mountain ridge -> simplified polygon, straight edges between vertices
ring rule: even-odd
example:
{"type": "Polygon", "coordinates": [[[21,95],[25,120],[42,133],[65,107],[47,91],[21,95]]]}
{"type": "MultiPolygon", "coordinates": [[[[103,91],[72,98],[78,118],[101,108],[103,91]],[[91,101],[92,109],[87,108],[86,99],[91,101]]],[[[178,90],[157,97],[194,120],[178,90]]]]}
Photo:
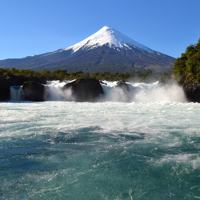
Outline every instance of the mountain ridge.
{"type": "Polygon", "coordinates": [[[107,26],[103,26],[100,30],[93,34],[89,36],[85,39],[75,44],[68,47],[51,52],[33,56],[29,56],[24,58],[16,59],[10,59],[0,60],[0,66],[7,68],[15,67],[16,68],[38,70],[46,69],[49,70],[64,69],[70,72],[80,71],[87,72],[130,72],[136,69],[152,69],[156,71],[166,71],[170,70],[174,60],[174,58],[151,49],[142,44],[139,43],[113,28],[107,26]]]}

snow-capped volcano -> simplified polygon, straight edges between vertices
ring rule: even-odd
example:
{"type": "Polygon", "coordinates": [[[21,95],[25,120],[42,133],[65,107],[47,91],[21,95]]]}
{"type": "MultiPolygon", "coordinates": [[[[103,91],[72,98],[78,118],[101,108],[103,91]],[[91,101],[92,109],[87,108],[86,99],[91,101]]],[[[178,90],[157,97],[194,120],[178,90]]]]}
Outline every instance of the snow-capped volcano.
{"type": "Polygon", "coordinates": [[[137,69],[152,69],[157,72],[170,70],[174,60],[174,58],[151,49],[130,38],[124,34],[108,26],[103,26],[100,30],[81,41],[71,46],[51,52],[39,55],[26,57],[19,59],[8,59],[0,61],[0,67],[28,69],[41,70],[45,69],[50,70],[63,69],[72,72],[82,71],[85,72],[131,72],[137,69]]]}
{"type": "Polygon", "coordinates": [[[100,30],[90,36],[78,43],[69,47],[65,48],[65,50],[67,50],[72,49],[74,53],[75,52],[81,49],[90,49],[100,47],[106,45],[110,47],[111,48],[123,48],[128,49],[135,48],[139,48],[146,51],[153,52],[151,49],[133,40],[124,34],[118,31],[113,28],[107,26],[103,26],[100,30]]]}

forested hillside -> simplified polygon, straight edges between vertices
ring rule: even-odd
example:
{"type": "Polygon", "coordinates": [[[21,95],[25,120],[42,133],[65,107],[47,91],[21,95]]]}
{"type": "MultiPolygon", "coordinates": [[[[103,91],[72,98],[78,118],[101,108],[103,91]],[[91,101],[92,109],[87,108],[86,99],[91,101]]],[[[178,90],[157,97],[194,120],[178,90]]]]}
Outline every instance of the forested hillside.
{"type": "Polygon", "coordinates": [[[200,39],[197,44],[188,46],[186,50],[175,62],[173,70],[175,77],[182,85],[196,85],[200,84],[200,39]]]}

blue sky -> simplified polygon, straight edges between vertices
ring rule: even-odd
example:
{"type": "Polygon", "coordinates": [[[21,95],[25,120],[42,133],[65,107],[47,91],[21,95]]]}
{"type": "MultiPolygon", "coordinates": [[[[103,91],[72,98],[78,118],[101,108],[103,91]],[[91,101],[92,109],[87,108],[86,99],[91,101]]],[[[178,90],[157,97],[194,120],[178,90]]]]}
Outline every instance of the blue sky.
{"type": "Polygon", "coordinates": [[[151,48],[175,57],[179,56],[185,49],[187,45],[194,43],[200,38],[200,0],[0,0],[0,59],[15,57],[20,57],[38,54],[66,47],[83,39],[87,36],[95,32],[105,24],[119,30],[137,41],[151,48]]]}

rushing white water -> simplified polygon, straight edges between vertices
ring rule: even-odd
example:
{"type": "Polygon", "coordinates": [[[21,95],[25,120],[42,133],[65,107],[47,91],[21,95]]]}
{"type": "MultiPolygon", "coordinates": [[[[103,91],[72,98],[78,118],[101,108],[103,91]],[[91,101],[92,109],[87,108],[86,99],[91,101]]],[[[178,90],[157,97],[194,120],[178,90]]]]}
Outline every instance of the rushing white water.
{"type": "Polygon", "coordinates": [[[65,100],[65,96],[62,90],[62,87],[68,82],[66,81],[62,82],[58,81],[51,81],[47,82],[47,87],[46,91],[48,98],[48,100],[65,100]]]}
{"type": "MultiPolygon", "coordinates": [[[[152,83],[140,83],[126,82],[131,91],[125,91],[121,88],[117,87],[117,82],[102,81],[101,84],[103,88],[105,94],[104,98],[99,99],[99,101],[125,102],[127,101],[132,102],[186,102],[186,100],[182,88],[175,83],[161,84],[157,81],[152,83]]],[[[74,99],[70,89],[66,90],[62,90],[63,86],[71,81],[66,81],[62,82],[58,81],[49,81],[46,85],[46,101],[73,101],[74,99]]],[[[11,101],[18,101],[23,98],[20,98],[21,92],[21,87],[11,87],[11,101]]]]}
{"type": "Polygon", "coordinates": [[[135,102],[129,103],[115,102],[81,103],[61,101],[49,101],[37,103],[26,102],[22,103],[0,103],[0,191],[1,199],[29,200],[36,199],[44,200],[48,199],[53,200],[77,199],[88,200],[98,199],[102,200],[113,199],[125,200],[136,199],[140,200],[161,199],[192,200],[199,199],[200,195],[200,158],[200,104],[171,102],[135,102]]]}
{"type": "MultiPolygon", "coordinates": [[[[99,99],[99,101],[125,102],[127,101],[132,102],[186,102],[186,100],[182,88],[175,83],[161,84],[157,81],[152,83],[140,83],[126,82],[129,86],[131,88],[127,96],[127,92],[120,88],[117,88],[117,81],[113,82],[106,81],[102,81],[101,84],[103,88],[105,94],[104,98],[99,99]]],[[[58,81],[49,81],[46,85],[46,101],[73,101],[74,99],[70,89],[66,90],[62,90],[62,87],[67,83],[72,81],[66,81],[62,82],[58,81]]],[[[11,89],[11,101],[20,101],[22,98],[21,87],[16,87],[14,85],[11,89]]]]}
{"type": "Polygon", "coordinates": [[[11,101],[17,102],[21,100],[22,98],[22,94],[21,90],[22,92],[22,87],[20,86],[12,86],[10,87],[11,101]]]}
{"type": "MultiPolygon", "coordinates": [[[[104,81],[101,83],[105,93],[105,98],[95,103],[78,103],[73,101],[70,91],[64,93],[62,88],[67,82],[52,81],[47,84],[46,91],[49,101],[43,102],[9,102],[0,104],[0,199],[7,200],[57,199],[62,200],[68,199],[73,200],[91,200],[95,199],[104,200],[128,200],[132,199],[147,200],[173,199],[178,200],[194,200],[200,198],[200,122],[200,103],[187,103],[181,87],[174,83],[164,85],[156,82],[150,84],[144,83],[127,83],[131,89],[127,96],[132,100],[127,103],[126,92],[116,87],[117,82],[104,81]]],[[[18,92],[12,88],[12,99],[18,99],[18,92]]]]}
{"type": "MultiPolygon", "coordinates": [[[[127,83],[131,88],[131,89],[128,93],[128,98],[130,102],[185,102],[186,100],[182,88],[175,83],[172,83],[163,85],[161,84],[157,81],[158,82],[148,83],[137,83],[127,82],[127,83]]],[[[101,84],[105,93],[105,98],[101,99],[98,100],[101,101],[113,101],[122,102],[127,101],[127,95],[126,93],[123,89],[115,87],[117,86],[117,82],[102,81],[101,84]]],[[[54,81],[49,83],[47,86],[50,94],[50,98],[47,100],[73,100],[73,97],[71,96],[71,92],[70,90],[63,92],[61,88],[67,83],[65,82],[54,81]]]]}
{"type": "MultiPolygon", "coordinates": [[[[134,90],[130,91],[129,97],[131,100],[131,102],[186,102],[185,96],[183,91],[182,88],[175,83],[164,84],[160,84],[157,80],[157,82],[149,83],[137,83],[127,82],[128,85],[132,86],[133,89],[134,90]]],[[[107,84],[106,85],[102,84],[103,88],[106,93],[106,100],[113,101],[126,101],[126,96],[125,92],[121,89],[120,88],[116,88],[117,82],[113,82],[103,81],[107,84]]]]}

